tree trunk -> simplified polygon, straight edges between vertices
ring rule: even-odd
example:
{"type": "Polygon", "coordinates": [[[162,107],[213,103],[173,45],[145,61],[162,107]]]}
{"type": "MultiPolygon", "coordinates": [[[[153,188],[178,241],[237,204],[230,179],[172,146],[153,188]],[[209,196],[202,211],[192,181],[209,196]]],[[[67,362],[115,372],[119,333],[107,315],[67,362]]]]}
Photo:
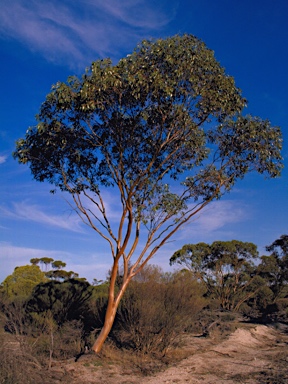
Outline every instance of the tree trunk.
{"type": "Polygon", "coordinates": [[[109,292],[108,303],[105,316],[104,325],[93,346],[92,349],[95,353],[100,353],[104,343],[108,336],[112,328],[120,301],[124,294],[129,283],[131,279],[131,276],[126,277],[126,278],[122,283],[122,285],[115,298],[115,290],[116,280],[118,272],[118,261],[116,260],[113,265],[110,280],[109,292]]]}
{"type": "Polygon", "coordinates": [[[104,325],[93,346],[92,349],[95,353],[100,353],[104,343],[108,336],[112,328],[115,318],[118,304],[114,303],[108,303],[108,306],[106,311],[104,325]]]}

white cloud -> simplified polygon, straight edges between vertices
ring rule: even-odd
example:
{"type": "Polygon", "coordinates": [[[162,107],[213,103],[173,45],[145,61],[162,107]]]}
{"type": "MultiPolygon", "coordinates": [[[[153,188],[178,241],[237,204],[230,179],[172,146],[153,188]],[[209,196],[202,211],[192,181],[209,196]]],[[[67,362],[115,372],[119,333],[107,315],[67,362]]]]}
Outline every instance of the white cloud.
{"type": "Polygon", "coordinates": [[[4,155],[1,156],[0,154],[0,164],[2,164],[6,162],[7,158],[7,156],[2,156],[4,155]]]}
{"type": "Polygon", "coordinates": [[[66,270],[71,270],[79,274],[79,277],[85,277],[91,284],[94,278],[95,278],[99,280],[105,280],[108,275],[109,271],[112,267],[112,263],[111,259],[107,258],[107,263],[100,262],[98,263],[90,263],[80,264],[76,262],[74,263],[69,263],[69,268],[66,268],[66,270]]]}
{"type": "Polygon", "coordinates": [[[239,222],[246,218],[247,218],[247,211],[243,204],[233,201],[229,201],[217,201],[212,203],[200,214],[195,223],[199,227],[207,232],[215,231],[225,226],[225,225],[239,222]]]}
{"type": "Polygon", "coordinates": [[[233,232],[230,227],[234,224],[243,222],[249,219],[251,211],[242,201],[223,200],[221,201],[216,201],[211,203],[198,214],[184,228],[179,231],[179,236],[181,239],[190,241],[196,238],[200,241],[209,241],[204,239],[206,238],[219,235],[219,230],[225,230],[226,235],[233,235],[233,232]]]}
{"type": "Polygon", "coordinates": [[[157,31],[171,20],[175,14],[175,8],[178,3],[167,6],[167,0],[159,1],[156,6],[153,1],[135,0],[127,0],[123,1],[109,0],[103,1],[98,0],[90,1],[76,0],[72,2],[52,0],[48,2],[44,0],[32,0],[28,2],[24,0],[16,0],[11,3],[5,2],[1,4],[0,15],[0,36],[12,38],[20,41],[34,51],[39,52],[46,57],[49,61],[66,62],[73,66],[88,65],[90,61],[99,57],[112,56],[119,54],[120,49],[132,45],[132,47],[144,37],[150,36],[153,31],[157,31]],[[162,5],[166,3],[165,9],[162,5]]]}
{"type": "Polygon", "coordinates": [[[164,1],[165,7],[165,12],[161,6],[162,5],[161,1],[151,3],[150,1],[136,0],[128,0],[119,2],[119,0],[109,0],[104,2],[101,0],[97,0],[99,1],[95,1],[95,5],[104,10],[108,12],[108,14],[112,15],[116,18],[121,20],[127,24],[136,27],[142,27],[151,29],[155,29],[163,26],[167,24],[171,19],[174,15],[175,9],[177,5],[171,3],[171,1],[164,1]],[[166,12],[168,8],[171,12],[166,12]]]}
{"type": "Polygon", "coordinates": [[[0,206],[0,212],[3,216],[12,218],[17,219],[30,221],[38,223],[68,230],[75,232],[84,232],[81,226],[82,220],[75,214],[72,215],[70,212],[66,214],[61,215],[49,214],[43,211],[39,206],[30,204],[26,202],[22,202],[13,204],[13,209],[8,209],[0,206]]]}

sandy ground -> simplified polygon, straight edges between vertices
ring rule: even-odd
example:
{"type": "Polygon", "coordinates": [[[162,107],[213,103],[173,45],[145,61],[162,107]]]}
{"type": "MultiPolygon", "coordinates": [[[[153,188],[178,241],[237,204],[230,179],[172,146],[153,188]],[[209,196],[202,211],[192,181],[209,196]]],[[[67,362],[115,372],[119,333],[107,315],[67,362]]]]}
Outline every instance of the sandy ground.
{"type": "Polygon", "coordinates": [[[102,365],[101,359],[91,355],[86,355],[76,363],[72,361],[63,363],[53,367],[51,372],[50,383],[89,384],[162,384],[175,383],[182,384],[186,383],[225,384],[243,383],[252,384],[256,383],[263,384],[283,384],[288,383],[288,335],[287,331],[268,326],[247,324],[237,330],[228,337],[221,340],[211,337],[207,338],[187,336],[183,347],[187,357],[179,362],[171,365],[166,369],[151,375],[144,375],[134,370],[127,363],[127,367],[116,364],[112,361],[108,364],[102,365]]]}

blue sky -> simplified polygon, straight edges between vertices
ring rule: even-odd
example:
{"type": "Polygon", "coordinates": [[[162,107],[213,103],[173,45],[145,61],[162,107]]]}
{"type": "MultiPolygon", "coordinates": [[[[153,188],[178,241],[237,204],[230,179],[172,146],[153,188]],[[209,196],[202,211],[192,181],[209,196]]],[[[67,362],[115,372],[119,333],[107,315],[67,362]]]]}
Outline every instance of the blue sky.
{"type": "MultiPolygon", "coordinates": [[[[29,168],[18,164],[11,156],[18,138],[23,137],[28,127],[35,123],[34,117],[52,85],[58,81],[65,81],[69,75],[81,75],[94,59],[109,57],[115,62],[132,51],[136,44],[145,38],[167,37],[180,33],[191,33],[202,39],[215,53],[217,59],[235,79],[237,85],[249,102],[247,113],[269,119],[271,123],[282,128],[284,139],[283,157],[287,168],[288,144],[287,122],[288,118],[287,96],[288,82],[287,70],[288,66],[288,0],[243,0],[239,1],[223,0],[107,0],[12,0],[8,2],[2,0],[0,10],[1,93],[0,102],[0,283],[16,266],[28,264],[31,258],[47,256],[65,261],[68,269],[73,270],[89,280],[105,278],[111,264],[109,249],[92,230],[82,224],[59,194],[49,195],[49,186],[33,181],[29,168]]],[[[181,230],[170,243],[155,256],[152,262],[169,271],[169,257],[184,244],[191,242],[237,239],[257,243],[260,252],[282,234],[287,234],[288,192],[287,178],[288,172],[285,167],[281,179],[267,180],[256,174],[251,174],[235,186],[231,193],[221,200],[211,204],[201,216],[181,230]]],[[[113,209],[113,194],[107,194],[108,206],[113,209]]]]}

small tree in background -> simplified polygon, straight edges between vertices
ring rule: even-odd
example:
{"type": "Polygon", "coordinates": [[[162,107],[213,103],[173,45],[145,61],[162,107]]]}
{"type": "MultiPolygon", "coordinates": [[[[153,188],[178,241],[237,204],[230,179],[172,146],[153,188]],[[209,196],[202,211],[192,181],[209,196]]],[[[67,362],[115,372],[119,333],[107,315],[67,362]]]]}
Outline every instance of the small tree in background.
{"type": "Polygon", "coordinates": [[[205,243],[191,244],[184,245],[180,250],[176,251],[170,259],[170,265],[177,263],[185,267],[193,273],[195,277],[203,281],[210,295],[219,301],[221,308],[228,310],[238,310],[242,304],[257,294],[257,293],[265,283],[260,277],[256,275],[256,268],[253,262],[258,256],[257,248],[255,244],[233,240],[231,241],[215,241],[210,245],[205,243]]]}
{"type": "Polygon", "coordinates": [[[258,268],[258,272],[266,281],[269,287],[273,293],[273,302],[279,298],[286,292],[286,295],[288,295],[288,290],[287,286],[288,282],[288,235],[283,235],[277,239],[270,245],[266,247],[266,251],[271,252],[271,255],[261,257],[261,262],[258,268]]]}
{"type": "Polygon", "coordinates": [[[30,259],[31,264],[34,265],[38,265],[40,264],[45,265],[45,275],[48,279],[58,281],[66,281],[70,279],[74,279],[78,278],[81,280],[85,281],[87,279],[85,278],[79,278],[79,275],[79,274],[73,271],[67,271],[62,269],[66,267],[66,263],[60,260],[54,260],[53,258],[43,257],[41,258],[34,258],[30,259]],[[47,267],[51,264],[51,270],[47,267]]]}
{"type": "Polygon", "coordinates": [[[37,120],[37,125],[28,129],[24,139],[18,140],[14,157],[23,164],[28,163],[35,179],[48,182],[71,195],[76,210],[86,224],[107,241],[111,251],[112,263],[108,302],[104,325],[93,347],[96,353],[100,351],[112,327],[119,303],[130,282],[176,231],[213,200],[219,198],[247,173],[253,171],[272,177],[278,176],[282,167],[280,151],[282,143],[280,129],[257,117],[242,116],[246,103],[232,77],[228,76],[202,41],[191,35],[185,35],[151,41],[143,41],[132,54],[113,65],[109,59],[96,61],[82,78],[70,77],[67,83],[57,83],[42,105],[37,120]],[[109,187],[114,187],[113,196],[120,202],[119,224],[115,225],[106,204],[105,196],[109,187]],[[123,279],[120,287],[115,287],[119,269],[123,267],[123,279]]]}
{"type": "Polygon", "coordinates": [[[34,312],[38,314],[44,313],[44,314],[50,311],[55,321],[60,325],[67,321],[85,319],[85,316],[89,316],[89,300],[92,295],[92,288],[88,282],[74,279],[70,279],[64,282],[50,281],[42,284],[38,284],[27,304],[26,311],[28,313],[32,313],[34,312]]]}
{"type": "Polygon", "coordinates": [[[37,265],[27,265],[15,268],[13,273],[5,278],[2,284],[2,289],[4,293],[10,301],[20,300],[24,300],[28,299],[32,292],[35,287],[39,284],[46,281],[45,273],[41,271],[37,265]]]}

